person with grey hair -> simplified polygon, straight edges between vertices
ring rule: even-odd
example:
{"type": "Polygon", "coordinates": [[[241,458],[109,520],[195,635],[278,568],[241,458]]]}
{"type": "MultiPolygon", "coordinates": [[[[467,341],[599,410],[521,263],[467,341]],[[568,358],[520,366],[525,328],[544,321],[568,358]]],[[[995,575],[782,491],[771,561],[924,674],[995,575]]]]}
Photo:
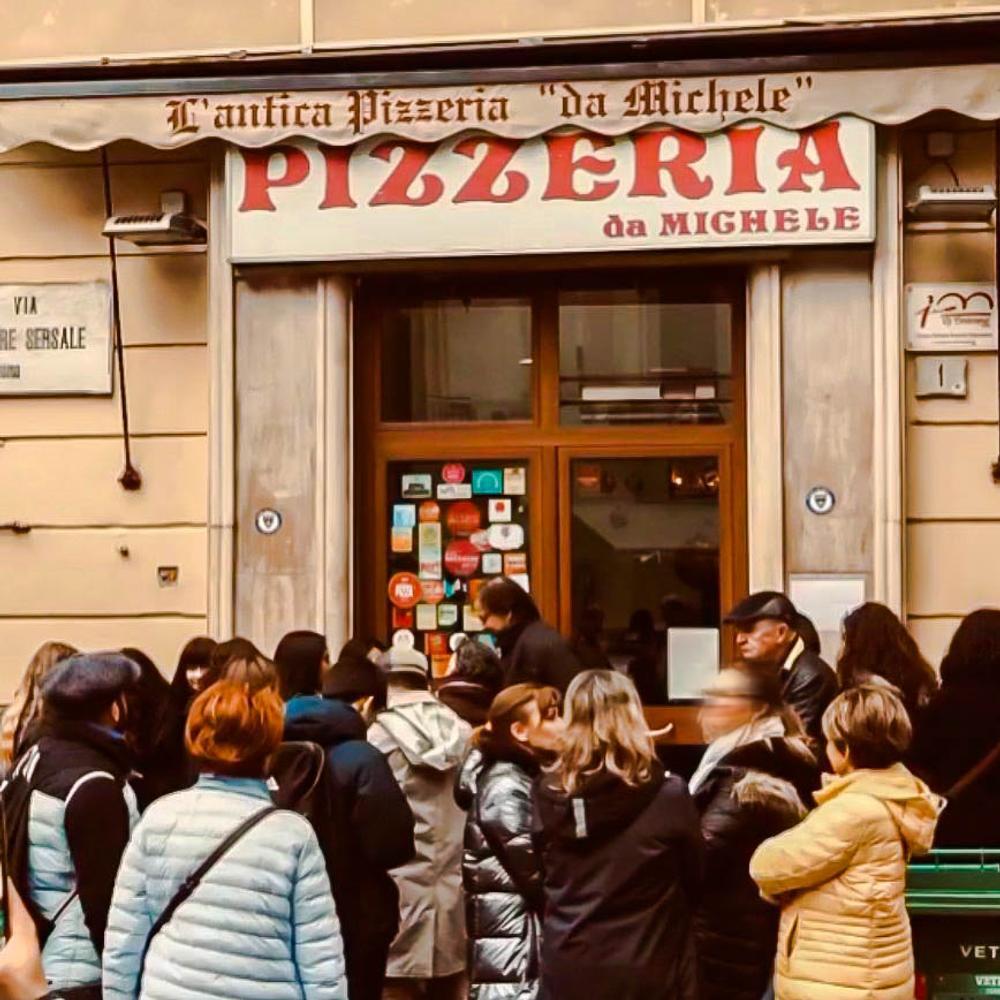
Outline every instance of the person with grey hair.
{"type": "Polygon", "coordinates": [[[42,967],[53,998],[100,1000],[102,954],[115,877],[130,834],[139,817],[135,796],[127,781],[132,761],[126,739],[128,697],[140,681],[140,666],[122,653],[75,654],[57,664],[43,682],[40,737],[19,759],[2,795],[8,827],[10,872],[17,891],[28,907],[40,936],[42,967]]]}
{"type": "Polygon", "coordinates": [[[405,794],[415,819],[415,858],[391,872],[400,891],[401,925],[389,952],[385,1000],[409,1000],[420,997],[437,1000],[455,1000],[464,995],[464,973],[466,966],[466,937],[462,871],[465,813],[455,802],[453,790],[457,774],[470,745],[471,727],[431,692],[428,660],[419,650],[396,645],[384,655],[388,687],[386,710],[379,713],[368,732],[368,740],[386,756],[393,774],[405,794]]]}

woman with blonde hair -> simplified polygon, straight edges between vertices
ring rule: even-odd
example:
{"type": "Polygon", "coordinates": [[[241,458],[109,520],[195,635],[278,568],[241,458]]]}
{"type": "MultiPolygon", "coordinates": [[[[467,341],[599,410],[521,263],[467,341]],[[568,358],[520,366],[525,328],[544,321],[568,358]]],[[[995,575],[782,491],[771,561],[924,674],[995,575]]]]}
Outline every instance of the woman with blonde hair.
{"type": "Polygon", "coordinates": [[[634,685],[627,677],[605,669],[582,672],[569,686],[564,712],[565,731],[559,742],[557,761],[536,784],[534,832],[542,857],[546,903],[543,927],[541,998],[552,1000],[586,996],[587,1000],[694,1000],[699,997],[692,920],[702,877],[702,844],[698,817],[684,781],[666,773],[657,758],[634,685]]]}
{"type": "Polygon", "coordinates": [[[822,723],[833,773],[815,798],[819,806],[797,826],[764,842],[753,855],[749,872],[763,893],[782,903],[774,983],[776,1000],[912,1000],[914,993],[914,963],[910,927],[905,904],[906,869],[909,858],[929,851],[944,802],[902,765],[913,734],[903,701],[887,685],[863,685],[844,692],[827,707],[822,723]]]}
{"type": "Polygon", "coordinates": [[[187,723],[185,743],[201,774],[195,787],[161,798],[148,809],[135,830],[119,869],[105,939],[103,977],[104,1000],[167,1000],[180,997],[266,997],[270,1000],[347,1000],[341,933],[322,853],[309,821],[294,812],[273,809],[265,775],[266,763],[283,738],[283,705],[274,687],[253,688],[233,680],[219,680],[195,698],[187,723]]]}
{"type": "Polygon", "coordinates": [[[4,712],[0,724],[0,771],[6,772],[22,748],[24,738],[38,722],[41,712],[42,702],[40,690],[42,682],[56,664],[77,652],[76,648],[61,642],[50,641],[42,644],[34,654],[18,686],[11,703],[4,712]]]}

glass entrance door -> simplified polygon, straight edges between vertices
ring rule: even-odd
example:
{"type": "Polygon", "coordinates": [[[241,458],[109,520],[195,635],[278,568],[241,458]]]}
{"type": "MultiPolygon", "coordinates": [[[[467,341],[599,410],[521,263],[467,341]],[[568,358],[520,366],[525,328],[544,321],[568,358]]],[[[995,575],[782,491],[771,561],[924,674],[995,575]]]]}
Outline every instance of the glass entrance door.
{"type": "Polygon", "coordinates": [[[530,590],[543,615],[572,639],[583,662],[629,672],[648,705],[696,695],[704,674],[719,662],[719,613],[746,585],[742,274],[719,272],[706,278],[673,269],[659,272],[485,276],[473,273],[363,281],[357,348],[356,388],[359,630],[387,641],[401,631],[430,657],[438,674],[445,669],[454,635],[476,635],[475,594],[490,576],[506,574],[530,590]]]}

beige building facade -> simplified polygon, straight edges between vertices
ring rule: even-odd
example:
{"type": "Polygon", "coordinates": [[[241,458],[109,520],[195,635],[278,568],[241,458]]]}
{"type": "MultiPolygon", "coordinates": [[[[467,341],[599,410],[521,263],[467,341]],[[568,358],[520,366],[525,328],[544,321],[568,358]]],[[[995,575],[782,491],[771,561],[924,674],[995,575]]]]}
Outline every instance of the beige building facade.
{"type": "MultiPolygon", "coordinates": [[[[907,352],[908,285],[996,283],[995,232],[990,221],[922,221],[906,211],[922,184],[968,187],[996,185],[996,129],[987,106],[998,68],[957,47],[952,60],[938,55],[908,99],[892,100],[895,64],[872,68],[860,48],[850,57],[778,53],[775,73],[787,76],[816,59],[816,96],[826,72],[878,72],[884,91],[847,86],[841,106],[811,114],[809,93],[802,96],[803,129],[836,114],[875,121],[871,180],[873,239],[849,244],[723,246],[614,252],[434,256],[385,253],[360,260],[296,249],[297,218],[274,213],[286,249],[267,258],[239,255],[237,216],[247,193],[233,178],[236,145],[261,146],[261,135],[211,127],[183,137],[160,112],[180,94],[226,103],[225,93],[324,93],[321,67],[339,74],[328,92],[345,91],[354,65],[368,87],[432,88],[443,78],[418,76],[458,47],[476,58],[448,69],[448,85],[543,84],[494,54],[494,46],[587,47],[586,66],[560,66],[561,80],[628,79],[647,75],[595,59],[600,41],[646,65],[644,36],[668,36],[693,54],[689,72],[673,61],[663,78],[771,73],[742,57],[693,59],[699,45],[782,45],[782,33],[818,29],[809,46],[823,46],[826,31],[903,36],[921,26],[990,24],[1000,9],[927,3],[876,11],[871,4],[722,0],[572,4],[446,5],[429,1],[384,5],[256,0],[252,3],[118,5],[22,3],[0,45],[0,84],[12,116],[0,122],[9,149],[0,157],[0,285],[111,281],[101,149],[106,151],[114,214],[149,214],[165,191],[181,190],[209,232],[206,244],[144,247],[117,240],[123,350],[133,461],[143,477],[141,490],[122,489],[121,384],[109,395],[0,395],[0,696],[7,697],[36,646],[51,638],[89,648],[138,645],[169,671],[184,640],[196,634],[247,634],[269,651],[288,628],[318,627],[336,643],[353,633],[415,628],[402,607],[384,605],[394,557],[379,554],[396,515],[385,491],[399,465],[435,461],[446,453],[366,410],[369,346],[400,287],[444,275],[478,289],[485,274],[506,273],[536,319],[548,306],[528,278],[550,273],[570,302],[580,281],[625,288],[639,270],[669,290],[700,282],[733,290],[733,431],[636,430],[634,438],[561,430],[544,399],[544,357],[536,353],[537,423],[505,444],[496,436],[447,444],[466,466],[488,458],[530,472],[531,577],[545,611],[569,630],[578,620],[567,521],[592,459],[625,445],[627,457],[717,455],[723,475],[715,600],[723,603],[748,587],[853,588],[904,613],[929,659],[938,662],[961,615],[1000,602],[994,566],[1000,557],[1000,489],[990,472],[999,450],[997,350],[907,352]],[[917,367],[942,357],[961,358],[966,390],[928,394],[917,367]],[[406,48],[406,74],[387,68],[384,54],[406,48]],[[809,509],[817,488],[835,501],[830,511],[809,509]],[[159,104],[146,132],[142,110],[152,93],[159,104]],[[280,529],[269,533],[268,512],[280,514],[280,529]]],[[[901,67],[921,67],[925,51],[894,57],[901,67]]],[[[530,342],[544,355],[547,334],[540,320],[530,342]]],[[[288,157],[265,164],[265,178],[288,170],[288,157]]],[[[292,126],[272,141],[311,132],[292,126]]]]}

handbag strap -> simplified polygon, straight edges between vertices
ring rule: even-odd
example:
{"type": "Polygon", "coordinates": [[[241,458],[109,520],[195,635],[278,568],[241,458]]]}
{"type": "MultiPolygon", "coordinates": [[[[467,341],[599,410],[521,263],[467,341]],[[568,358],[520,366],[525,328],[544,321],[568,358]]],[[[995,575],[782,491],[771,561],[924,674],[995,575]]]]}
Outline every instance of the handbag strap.
{"type": "Polygon", "coordinates": [[[170,920],[178,908],[190,897],[207,874],[238,841],[265,818],[279,809],[275,806],[269,805],[250,816],[228,835],[197,868],[185,879],[153,925],[146,939],[140,961],[136,991],[137,996],[141,994],[142,982],[147,956],[153,940],[170,920]]]}
{"type": "Polygon", "coordinates": [[[995,764],[1000,760],[1000,742],[998,742],[989,752],[959,778],[944,794],[946,799],[952,799],[958,796],[992,769],[995,764]]]}

